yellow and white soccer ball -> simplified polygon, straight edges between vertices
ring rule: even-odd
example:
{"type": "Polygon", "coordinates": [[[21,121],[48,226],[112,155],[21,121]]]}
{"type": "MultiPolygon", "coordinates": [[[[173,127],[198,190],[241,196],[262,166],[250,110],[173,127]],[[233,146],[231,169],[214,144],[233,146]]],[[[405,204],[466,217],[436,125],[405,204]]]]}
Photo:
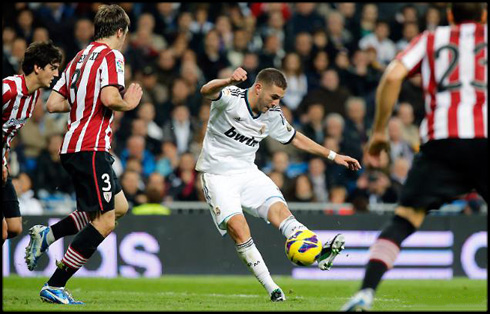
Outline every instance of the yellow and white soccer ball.
{"type": "Polygon", "coordinates": [[[308,266],[314,263],[320,254],[322,249],[322,244],[315,233],[309,230],[303,230],[297,232],[287,239],[285,245],[285,252],[288,258],[294,265],[301,266],[308,266]]]}

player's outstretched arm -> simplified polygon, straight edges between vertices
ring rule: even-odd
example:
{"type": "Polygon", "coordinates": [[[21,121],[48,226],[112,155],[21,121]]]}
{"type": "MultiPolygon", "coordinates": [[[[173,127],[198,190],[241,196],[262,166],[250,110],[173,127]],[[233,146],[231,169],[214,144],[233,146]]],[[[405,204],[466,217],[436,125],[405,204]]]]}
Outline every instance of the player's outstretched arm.
{"type": "Polygon", "coordinates": [[[366,147],[365,162],[368,166],[379,167],[380,163],[380,153],[384,150],[388,150],[389,143],[388,136],[386,132],[386,128],[387,124],[399,95],[402,83],[405,78],[408,74],[408,70],[399,60],[395,60],[390,63],[382,77],[376,92],[376,107],[375,118],[373,126],[373,132],[366,147]]]}
{"type": "Polygon", "coordinates": [[[48,99],[46,104],[47,110],[49,113],[62,112],[69,112],[71,108],[67,100],[64,96],[57,92],[53,90],[50,95],[48,99]]]}
{"type": "Polygon", "coordinates": [[[300,132],[297,131],[295,137],[291,143],[298,149],[302,150],[308,153],[316,155],[330,160],[351,170],[357,170],[361,169],[360,163],[355,159],[351,157],[343,155],[338,154],[329,149],[325,148],[324,146],[320,145],[309,138],[300,132]]]}
{"type": "Polygon", "coordinates": [[[217,99],[219,96],[219,92],[225,87],[230,85],[234,85],[242,82],[247,79],[247,72],[239,66],[233,73],[230,78],[224,79],[215,79],[203,85],[200,91],[203,96],[208,99],[213,100],[217,99]]]}
{"type": "Polygon", "coordinates": [[[132,83],[126,91],[123,98],[121,96],[118,88],[114,86],[107,86],[102,89],[101,94],[101,100],[103,105],[115,111],[129,111],[135,108],[139,103],[143,94],[142,89],[140,85],[136,83],[132,83]]]}

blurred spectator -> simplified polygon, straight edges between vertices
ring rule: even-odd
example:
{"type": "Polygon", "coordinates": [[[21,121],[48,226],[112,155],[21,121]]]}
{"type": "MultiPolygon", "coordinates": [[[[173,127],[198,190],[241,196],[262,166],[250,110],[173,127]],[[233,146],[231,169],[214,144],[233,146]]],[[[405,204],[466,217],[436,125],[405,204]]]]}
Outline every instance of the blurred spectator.
{"type": "Polygon", "coordinates": [[[156,117],[155,121],[162,126],[171,119],[171,113],[177,106],[182,105],[187,106],[190,94],[190,90],[189,86],[185,80],[181,77],[177,77],[173,82],[171,89],[171,94],[169,99],[161,106],[156,107],[156,117]]]}
{"type": "Polygon", "coordinates": [[[129,133],[133,136],[140,136],[144,138],[145,140],[145,150],[149,151],[153,156],[157,154],[159,154],[160,144],[161,146],[161,141],[157,140],[148,136],[148,126],[144,120],[140,118],[136,118],[131,121],[131,133],[129,133]]]}
{"type": "Polygon", "coordinates": [[[215,28],[206,34],[204,41],[204,52],[199,55],[199,61],[198,63],[202,70],[206,81],[209,81],[216,78],[220,70],[231,65],[225,55],[222,51],[220,45],[220,39],[218,31],[215,28]]]}
{"type": "Polygon", "coordinates": [[[288,87],[286,91],[285,95],[282,101],[288,108],[295,112],[303,98],[307,93],[307,79],[304,73],[303,68],[300,57],[297,53],[292,52],[285,55],[283,60],[282,69],[288,83],[288,87]]]}
{"type": "Polygon", "coordinates": [[[158,157],[156,161],[156,167],[155,171],[166,177],[174,171],[177,167],[179,163],[179,156],[176,145],[173,142],[167,141],[162,143],[161,153],[158,157]]]}
{"type": "Polygon", "coordinates": [[[179,14],[177,22],[178,27],[177,29],[177,33],[181,36],[182,36],[187,39],[187,42],[191,42],[193,38],[193,32],[191,31],[191,27],[193,19],[193,16],[191,12],[187,11],[184,11],[179,14]]]}
{"type": "Polygon", "coordinates": [[[324,106],[320,104],[316,104],[312,103],[308,108],[305,119],[305,122],[302,128],[302,133],[317,143],[322,144],[325,138],[324,111],[324,106]]]}
{"type": "Polygon", "coordinates": [[[220,52],[225,51],[226,51],[232,48],[233,39],[233,35],[231,23],[229,17],[226,15],[221,15],[216,18],[215,25],[215,29],[217,32],[219,36],[220,42],[220,52]]]}
{"type": "Polygon", "coordinates": [[[311,34],[305,32],[301,32],[296,35],[294,48],[294,52],[296,52],[300,58],[301,64],[302,69],[305,69],[311,62],[311,54],[313,50],[313,40],[311,34]]]}
{"type": "Polygon", "coordinates": [[[33,13],[30,9],[26,8],[21,10],[17,13],[16,34],[17,32],[18,36],[24,38],[27,42],[29,45],[33,41],[34,29],[36,25],[34,23],[34,15],[33,13]]]}
{"type": "Polygon", "coordinates": [[[369,205],[383,204],[390,203],[396,203],[398,200],[396,192],[393,188],[390,180],[388,176],[384,173],[380,171],[371,171],[368,175],[368,185],[369,201],[369,205]]]}
{"type": "Polygon", "coordinates": [[[287,47],[293,47],[293,42],[290,42],[295,39],[297,34],[302,32],[311,33],[318,29],[325,29],[325,22],[324,18],[315,11],[317,4],[308,2],[296,2],[294,6],[294,10],[291,18],[287,23],[286,27],[287,33],[286,40],[291,40],[287,43],[287,47]]]}
{"type": "Polygon", "coordinates": [[[51,195],[61,193],[66,194],[70,194],[74,192],[74,188],[72,183],[71,178],[64,168],[61,163],[59,151],[63,140],[63,136],[59,135],[53,135],[48,138],[47,147],[42,151],[37,159],[37,167],[34,173],[34,185],[37,195],[40,196],[46,194],[46,193],[51,195]]]}
{"type": "Polygon", "coordinates": [[[194,121],[192,121],[190,116],[189,109],[183,105],[179,105],[173,108],[172,115],[172,119],[165,124],[163,128],[163,140],[172,142],[176,144],[178,153],[181,154],[189,150],[193,137],[194,133],[197,131],[197,127],[194,121]]]}
{"type": "Polygon", "coordinates": [[[329,59],[328,54],[324,51],[319,51],[313,56],[312,60],[311,65],[307,71],[306,71],[308,87],[308,92],[318,89],[321,85],[321,81],[322,73],[328,69],[329,63],[329,59]]]}
{"type": "Polygon", "coordinates": [[[357,12],[356,3],[352,2],[340,2],[336,3],[336,7],[339,13],[343,16],[344,20],[344,28],[350,31],[352,36],[352,42],[357,43],[360,38],[360,34],[359,19],[357,12]]]}
{"type": "Polygon", "coordinates": [[[401,194],[401,190],[404,184],[407,177],[410,166],[410,162],[406,158],[400,157],[393,161],[390,173],[390,177],[392,184],[392,186],[397,195],[398,200],[401,194]]]}
{"type": "Polygon", "coordinates": [[[242,67],[247,73],[247,78],[245,81],[238,85],[239,87],[244,88],[248,88],[254,84],[257,75],[259,71],[259,58],[257,54],[255,52],[247,51],[244,55],[243,63],[242,67]]]}
{"type": "Polygon", "coordinates": [[[149,150],[145,149],[146,141],[144,137],[139,135],[131,135],[127,141],[126,148],[122,152],[120,157],[123,168],[127,171],[126,165],[129,158],[134,158],[141,164],[142,168],[142,173],[145,178],[149,176],[155,169],[155,163],[153,154],[149,150]]]}
{"type": "Polygon", "coordinates": [[[120,178],[120,181],[122,189],[128,202],[129,208],[130,210],[136,206],[140,205],[146,201],[145,197],[143,195],[143,191],[145,187],[138,172],[131,170],[126,170],[120,178]]]}
{"type": "Polygon", "coordinates": [[[427,8],[423,21],[422,20],[423,25],[422,29],[424,29],[429,31],[433,31],[437,28],[436,27],[442,24],[442,15],[440,10],[436,6],[432,5],[427,8]]]}
{"type": "Polygon", "coordinates": [[[32,179],[28,174],[21,172],[18,177],[12,178],[12,183],[16,191],[18,197],[19,207],[20,211],[22,215],[42,215],[44,211],[41,203],[38,199],[34,197],[34,192],[32,189],[32,179]]]}
{"type": "MultiPolygon", "coordinates": [[[[360,50],[356,50],[352,58],[352,63],[348,70],[348,75],[346,80],[350,83],[347,85],[351,93],[356,96],[368,97],[371,96],[374,100],[374,94],[381,78],[382,73],[379,69],[374,67],[369,61],[368,56],[366,51],[360,50]]],[[[374,108],[372,108],[371,112],[374,113],[374,108]]]]}
{"type": "Polygon", "coordinates": [[[172,173],[168,176],[167,180],[169,184],[168,191],[168,196],[166,197],[166,201],[198,201],[198,193],[196,189],[197,172],[195,170],[195,160],[192,154],[187,152],[182,154],[180,160],[178,168],[172,173]]]}
{"type": "Polygon", "coordinates": [[[285,53],[282,47],[282,42],[277,35],[268,35],[264,40],[264,46],[259,55],[259,68],[263,69],[271,67],[276,68],[280,68],[282,60],[285,55],[285,53]]]}
{"type": "Polygon", "coordinates": [[[419,152],[420,140],[419,129],[414,123],[415,118],[412,105],[409,103],[403,102],[405,103],[400,103],[397,107],[397,116],[401,121],[403,125],[402,128],[402,133],[404,140],[408,141],[411,147],[414,152],[419,152]]]}
{"type": "Polygon", "coordinates": [[[352,215],[354,212],[353,207],[348,205],[339,207],[339,205],[347,203],[347,189],[343,186],[333,186],[329,191],[329,203],[331,204],[338,205],[330,209],[328,206],[324,211],[325,214],[329,214],[348,215],[352,215]]]}
{"type": "Polygon", "coordinates": [[[390,30],[389,25],[386,21],[382,20],[377,20],[374,33],[364,36],[359,42],[359,47],[362,49],[366,49],[370,47],[374,48],[376,50],[377,58],[378,62],[385,66],[395,58],[396,54],[396,47],[392,40],[388,38],[390,30]]]}
{"type": "MultiPolygon", "coordinates": [[[[143,68],[141,72],[141,86],[143,90],[142,102],[149,102],[155,105],[156,112],[159,112],[158,108],[161,108],[168,99],[168,89],[169,88],[158,82],[157,75],[153,66],[148,65],[143,68]]],[[[157,117],[156,121],[160,123],[161,122],[161,118],[157,113],[157,117]]]]}
{"type": "Polygon", "coordinates": [[[402,85],[398,101],[399,103],[406,102],[411,104],[413,108],[415,119],[415,123],[418,127],[425,116],[425,101],[422,84],[422,78],[420,74],[418,74],[405,80],[402,85]]]}
{"type": "Polygon", "coordinates": [[[74,14],[75,10],[73,5],[69,3],[55,2],[51,2],[47,3],[43,3],[35,12],[37,18],[43,26],[47,28],[53,41],[64,47],[72,41],[73,27],[75,15],[74,14]]]}
{"type": "Polygon", "coordinates": [[[394,17],[390,26],[391,32],[391,39],[396,42],[402,39],[405,28],[407,24],[418,23],[419,19],[418,14],[418,10],[416,5],[410,3],[402,6],[400,10],[394,17]]]}
{"type": "Polygon", "coordinates": [[[135,206],[132,210],[132,214],[137,215],[170,215],[171,212],[170,209],[162,204],[165,194],[165,186],[164,177],[157,173],[152,173],[148,179],[145,190],[145,196],[146,200],[143,204],[135,206]]]}
{"type": "Polygon", "coordinates": [[[209,5],[205,3],[199,3],[199,5],[195,8],[194,13],[194,18],[190,25],[190,29],[194,36],[198,35],[201,40],[203,36],[214,27],[214,24],[209,21],[208,16],[209,5]]]}
{"type": "Polygon", "coordinates": [[[347,201],[351,202],[357,212],[367,212],[370,205],[384,204],[389,203],[395,203],[398,201],[396,191],[392,188],[390,179],[386,175],[386,174],[380,171],[371,170],[363,172],[358,179],[356,188],[348,198],[347,201]]]}
{"type": "Polygon", "coordinates": [[[330,59],[334,60],[338,52],[342,50],[352,51],[355,47],[353,41],[353,37],[349,30],[345,28],[345,23],[343,15],[337,11],[331,11],[327,17],[327,26],[329,41],[333,47],[332,54],[329,55],[330,59]]]}
{"type": "Polygon", "coordinates": [[[359,25],[360,27],[360,31],[359,29],[360,38],[358,39],[361,39],[370,34],[373,33],[376,25],[376,21],[378,20],[378,8],[376,4],[372,3],[367,3],[362,7],[362,11],[359,25]]]}
{"type": "Polygon", "coordinates": [[[187,84],[190,90],[190,94],[188,104],[189,109],[192,116],[196,117],[200,109],[203,99],[200,92],[200,87],[205,84],[203,74],[196,63],[193,61],[182,61],[180,69],[180,77],[182,77],[187,84]]]}
{"type": "Polygon", "coordinates": [[[390,144],[390,158],[393,162],[396,158],[402,157],[408,160],[411,165],[412,159],[413,161],[414,152],[409,142],[403,138],[403,124],[401,120],[397,117],[393,117],[389,119],[388,128],[388,132],[390,144]]]}
{"type": "Polygon", "coordinates": [[[271,179],[273,181],[283,194],[283,195],[287,195],[289,192],[286,188],[285,183],[286,179],[285,174],[277,171],[273,171],[269,173],[268,174],[268,175],[271,179]]]}
{"type": "Polygon", "coordinates": [[[325,175],[326,167],[324,161],[320,158],[315,157],[310,160],[308,170],[308,175],[311,182],[313,186],[313,190],[315,197],[316,202],[328,202],[328,187],[326,173],[325,175]]]}
{"type": "Polygon", "coordinates": [[[402,38],[398,41],[396,42],[396,46],[397,52],[399,52],[405,49],[414,38],[418,35],[419,35],[419,27],[417,23],[415,22],[407,22],[403,25],[402,38]]]}
{"type": "Polygon", "coordinates": [[[272,156],[272,162],[269,171],[264,171],[267,173],[273,172],[277,172],[283,174],[283,185],[284,191],[291,191],[293,184],[292,180],[293,176],[291,172],[291,168],[288,154],[281,151],[276,151],[272,156]]]}
{"type": "Polygon", "coordinates": [[[86,18],[80,18],[75,22],[74,31],[74,36],[73,40],[68,42],[66,46],[66,60],[72,60],[78,52],[85,48],[89,45],[92,40],[94,33],[94,26],[92,21],[86,18]]]}
{"type": "Polygon", "coordinates": [[[293,202],[316,202],[315,195],[313,189],[313,185],[311,181],[306,174],[301,174],[294,179],[292,192],[286,201],[293,202]]]}
{"type": "Polygon", "coordinates": [[[137,111],[137,115],[138,119],[142,120],[143,125],[145,126],[147,130],[146,134],[147,144],[150,144],[147,142],[151,142],[151,145],[147,145],[149,150],[155,155],[159,153],[160,147],[163,140],[163,132],[161,127],[154,121],[155,117],[155,109],[153,104],[149,102],[146,102],[139,105],[137,111]]]}
{"type": "Polygon", "coordinates": [[[49,33],[47,29],[43,27],[39,27],[35,28],[33,33],[33,37],[32,41],[34,42],[39,41],[46,41],[50,40],[49,33]]]}
{"type": "Polygon", "coordinates": [[[169,87],[177,76],[176,65],[177,65],[174,53],[171,49],[162,49],[159,53],[158,58],[157,65],[155,70],[157,74],[158,82],[164,85],[168,89],[169,87]]]}
{"type": "Polygon", "coordinates": [[[53,132],[53,125],[46,125],[44,117],[45,113],[44,112],[43,105],[39,99],[38,103],[34,106],[32,116],[25,125],[19,132],[20,138],[24,147],[24,153],[28,163],[27,168],[29,172],[35,168],[35,161],[43,149],[47,147],[47,139],[53,132]]]}
{"type": "Polygon", "coordinates": [[[230,50],[228,48],[227,57],[230,63],[231,67],[236,68],[242,65],[245,53],[247,50],[248,39],[248,35],[246,31],[242,29],[238,29],[233,32],[233,37],[232,46],[230,50]]]}
{"type": "Polygon", "coordinates": [[[332,113],[338,113],[345,116],[345,103],[350,94],[348,90],[342,86],[341,87],[338,72],[334,69],[328,69],[322,73],[321,83],[321,87],[308,93],[303,99],[298,110],[300,114],[306,111],[309,105],[313,103],[320,103],[324,105],[325,109],[325,115],[332,113]]]}
{"type": "Polygon", "coordinates": [[[4,64],[6,67],[5,72],[9,75],[20,74],[21,70],[20,66],[24,56],[25,51],[27,47],[26,39],[20,38],[15,38],[12,42],[11,51],[4,51],[5,55],[4,60],[4,64]]]}
{"type": "Polygon", "coordinates": [[[161,35],[163,35],[167,42],[172,42],[174,38],[175,34],[177,30],[177,17],[180,5],[180,3],[170,2],[157,2],[159,3],[152,4],[150,8],[147,8],[148,12],[152,12],[155,16],[155,32],[161,35]]]}
{"type": "Polygon", "coordinates": [[[277,36],[280,42],[284,42],[286,39],[286,34],[284,29],[286,22],[283,13],[280,11],[273,11],[268,13],[267,24],[262,27],[260,31],[261,35],[264,40],[270,36],[277,36]]]}

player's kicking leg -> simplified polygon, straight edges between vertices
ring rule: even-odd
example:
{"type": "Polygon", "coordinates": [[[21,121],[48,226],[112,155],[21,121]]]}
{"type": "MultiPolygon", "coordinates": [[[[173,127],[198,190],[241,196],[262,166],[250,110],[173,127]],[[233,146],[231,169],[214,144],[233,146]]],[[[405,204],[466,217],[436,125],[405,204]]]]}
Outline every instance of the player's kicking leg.
{"type": "Polygon", "coordinates": [[[236,249],[239,256],[254,275],[267,291],[270,297],[271,301],[275,302],[287,300],[281,288],[274,282],[266,265],[260,253],[255,245],[251,236],[249,227],[243,214],[236,214],[229,219],[227,223],[227,229],[230,236],[234,241],[236,245],[236,249]]]}
{"type": "MultiPolygon", "coordinates": [[[[33,271],[36,267],[40,257],[48,250],[49,246],[60,238],[76,234],[86,226],[93,218],[87,212],[83,212],[76,210],[68,216],[51,226],[37,225],[33,226],[29,230],[30,241],[26,248],[25,259],[28,269],[33,271]]],[[[123,192],[119,192],[116,196],[115,203],[116,220],[120,218],[126,214],[128,209],[128,204],[123,192]]]]}
{"type": "MultiPolygon", "coordinates": [[[[309,229],[298,221],[296,219],[289,210],[285,202],[281,200],[272,204],[269,209],[267,216],[269,221],[280,230],[287,239],[292,236],[295,232],[309,229]]],[[[329,270],[332,266],[334,259],[345,247],[345,237],[341,234],[337,234],[331,241],[327,241],[323,246],[322,250],[318,258],[317,257],[318,267],[322,270],[329,270]]]]}

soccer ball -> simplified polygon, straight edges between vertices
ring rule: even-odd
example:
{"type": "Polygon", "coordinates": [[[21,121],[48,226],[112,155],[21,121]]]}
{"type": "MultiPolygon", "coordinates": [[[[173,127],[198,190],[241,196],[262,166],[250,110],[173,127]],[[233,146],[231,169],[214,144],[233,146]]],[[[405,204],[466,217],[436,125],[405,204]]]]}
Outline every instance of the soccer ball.
{"type": "Polygon", "coordinates": [[[299,266],[308,266],[314,263],[320,254],[322,249],[322,244],[315,233],[309,230],[302,230],[304,231],[299,231],[286,240],[285,247],[285,252],[288,258],[294,265],[299,266]]]}

